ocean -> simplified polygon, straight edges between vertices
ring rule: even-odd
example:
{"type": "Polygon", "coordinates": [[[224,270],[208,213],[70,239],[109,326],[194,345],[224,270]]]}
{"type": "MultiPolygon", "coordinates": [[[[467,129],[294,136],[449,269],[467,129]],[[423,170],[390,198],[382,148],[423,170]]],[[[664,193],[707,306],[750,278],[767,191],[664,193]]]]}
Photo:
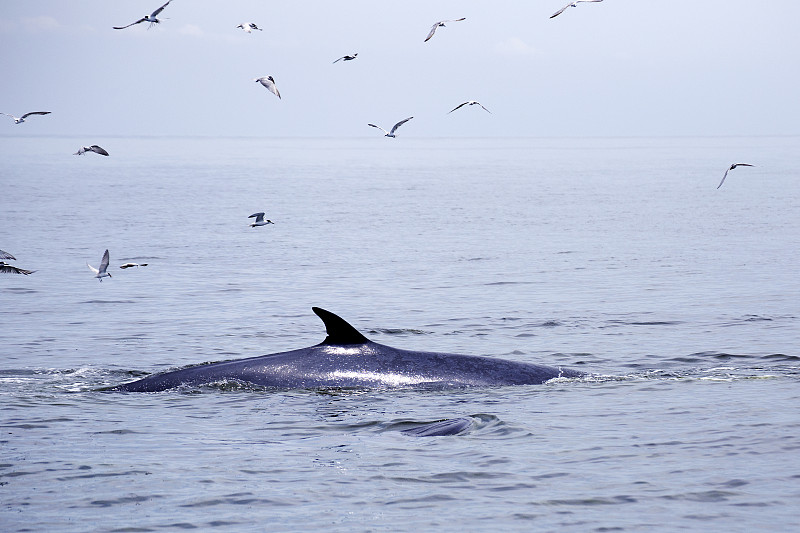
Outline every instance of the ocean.
{"type": "Polygon", "coordinates": [[[197,529],[220,531],[787,531],[800,529],[800,277],[800,137],[522,138],[290,138],[69,137],[5,136],[0,141],[0,246],[34,275],[0,274],[0,530],[137,532],[197,529]],[[582,370],[587,376],[528,386],[451,390],[273,390],[222,386],[148,394],[98,392],[99,388],[191,364],[248,357],[318,344],[326,332],[310,307],[330,309],[376,342],[406,349],[482,355],[582,370]],[[400,430],[454,416],[471,418],[474,427],[462,435],[414,439],[400,430]],[[112,279],[96,280],[85,264],[97,266],[105,249],[110,250],[112,279]],[[100,143],[111,155],[72,156],[82,144],[100,143]],[[275,224],[251,229],[249,215],[261,210],[275,224]],[[726,167],[741,161],[756,166],[735,168],[717,190],[726,167]],[[147,263],[146,267],[119,269],[123,262],[147,263]]]}

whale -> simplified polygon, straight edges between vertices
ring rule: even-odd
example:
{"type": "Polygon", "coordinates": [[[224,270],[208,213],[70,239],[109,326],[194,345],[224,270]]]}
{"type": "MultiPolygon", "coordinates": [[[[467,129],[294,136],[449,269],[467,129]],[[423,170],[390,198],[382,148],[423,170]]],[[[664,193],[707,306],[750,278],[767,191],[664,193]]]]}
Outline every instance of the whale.
{"type": "Polygon", "coordinates": [[[237,384],[279,389],[354,388],[378,389],[417,388],[444,390],[460,388],[542,384],[555,378],[578,378],[584,374],[575,370],[483,356],[407,350],[391,347],[371,341],[338,315],[314,306],[312,311],[323,321],[327,335],[322,343],[305,348],[241,359],[201,364],[147,376],[138,380],[109,387],[103,390],[127,392],[158,392],[173,389],[228,384],[237,384]]]}

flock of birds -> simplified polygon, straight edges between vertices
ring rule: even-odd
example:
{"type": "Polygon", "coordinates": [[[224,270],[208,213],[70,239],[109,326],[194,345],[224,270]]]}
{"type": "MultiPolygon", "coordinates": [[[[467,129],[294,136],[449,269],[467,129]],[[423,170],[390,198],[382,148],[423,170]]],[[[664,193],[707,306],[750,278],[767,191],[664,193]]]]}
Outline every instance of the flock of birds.
{"type": "MultiPolygon", "coordinates": [[[[157,16],[174,0],[169,0],[149,14],[142,17],[135,21],[123,26],[113,26],[114,30],[122,30],[141,23],[146,22],[150,24],[149,28],[162,22],[157,16]]],[[[14,256],[0,249],[0,273],[12,273],[28,275],[36,272],[17,267],[6,262],[5,260],[16,260],[14,256]]],[[[112,277],[107,270],[109,266],[109,251],[105,250],[98,269],[87,263],[88,268],[94,273],[96,278],[101,282],[104,277],[112,277]]],[[[281,96],[273,77],[269,75],[253,79],[280,99],[281,96]]],[[[413,119],[413,116],[399,121],[388,130],[369,122],[368,126],[381,130],[385,137],[394,138],[399,127],[413,119]]],[[[438,29],[446,27],[446,23],[465,21],[466,17],[437,21],[431,27],[423,42],[429,41],[435,34],[438,29]]],[[[24,123],[29,116],[50,115],[51,111],[34,111],[25,113],[18,117],[7,113],[0,113],[13,119],[15,124],[24,123]]],[[[108,151],[98,145],[81,146],[73,155],[84,155],[87,151],[104,156],[109,156],[108,151]]],[[[247,218],[256,218],[249,227],[260,227],[275,223],[265,217],[265,212],[259,212],[251,215],[247,218]]],[[[596,3],[604,0],[577,0],[567,4],[551,15],[551,19],[556,17],[571,7],[576,7],[581,3],[596,3]]],[[[255,31],[264,31],[254,22],[244,22],[235,27],[247,33],[255,31]]],[[[742,166],[753,167],[748,163],[734,163],[727,168],[717,188],[718,189],[723,185],[730,171],[742,166]]],[[[465,106],[477,105],[487,112],[492,113],[479,102],[474,100],[468,100],[458,105],[447,113],[451,113],[465,106]]],[[[357,59],[358,53],[354,53],[337,58],[333,63],[341,61],[351,61],[357,59]]],[[[125,263],[118,267],[122,269],[147,266],[147,263],[125,263]]]]}

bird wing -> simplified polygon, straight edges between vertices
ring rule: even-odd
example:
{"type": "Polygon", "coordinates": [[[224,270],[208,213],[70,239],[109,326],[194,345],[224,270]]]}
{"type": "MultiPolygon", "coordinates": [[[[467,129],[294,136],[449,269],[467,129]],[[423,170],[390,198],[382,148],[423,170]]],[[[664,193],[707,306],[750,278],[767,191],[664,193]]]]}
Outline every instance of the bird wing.
{"type": "Polygon", "coordinates": [[[276,85],[273,80],[268,79],[264,80],[262,77],[261,81],[261,84],[265,86],[268,90],[274,94],[280,99],[281,97],[276,85]]]}
{"type": "Polygon", "coordinates": [[[106,150],[101,147],[97,145],[92,145],[91,147],[90,145],[90,150],[98,154],[105,156],[109,156],[109,154],[106,150]]]}
{"type": "Polygon", "coordinates": [[[440,23],[441,22],[436,22],[431,28],[429,33],[423,42],[427,42],[435,33],[440,23]]]}
{"type": "Polygon", "coordinates": [[[751,167],[755,165],[743,163],[738,163],[734,165],[737,166],[747,166],[751,167]]]}
{"type": "Polygon", "coordinates": [[[718,189],[721,187],[725,180],[730,169],[730,168],[725,171],[725,172],[722,179],[719,184],[717,188],[718,189]]]}
{"type": "Polygon", "coordinates": [[[390,133],[391,134],[392,134],[402,125],[413,118],[413,116],[402,120],[396,123],[393,127],[390,133]]]}
{"type": "Polygon", "coordinates": [[[151,13],[153,14],[149,15],[154,18],[157,17],[164,8],[167,7],[172,0],[168,0],[167,2],[160,7],[151,13]]]}
{"type": "Polygon", "coordinates": [[[11,265],[7,264],[3,262],[0,262],[0,272],[5,273],[25,274],[26,275],[33,273],[34,271],[27,270],[11,265]]]}
{"type": "Polygon", "coordinates": [[[256,222],[258,222],[262,221],[265,214],[264,212],[258,212],[260,213],[255,213],[249,216],[248,218],[256,218],[256,222]]]}
{"type": "Polygon", "coordinates": [[[448,114],[451,113],[456,110],[462,107],[468,103],[469,102],[465,102],[460,104],[459,105],[450,111],[449,110],[448,114]]]}
{"type": "Polygon", "coordinates": [[[551,19],[559,15],[564,12],[567,8],[571,6],[571,4],[567,4],[549,17],[551,19]]]}
{"type": "Polygon", "coordinates": [[[140,23],[146,21],[146,17],[144,17],[136,21],[125,26],[119,27],[113,27],[113,29],[121,30],[140,23]]]}
{"type": "Polygon", "coordinates": [[[102,258],[101,262],[99,266],[99,271],[104,273],[107,269],[109,264],[109,252],[110,251],[106,250],[102,258]]]}
{"type": "Polygon", "coordinates": [[[491,111],[490,111],[485,107],[481,104],[479,103],[477,104],[481,106],[480,107],[491,114],[491,111]]]}
{"type": "Polygon", "coordinates": [[[48,111],[46,112],[36,111],[34,112],[30,112],[23,114],[20,118],[24,119],[25,118],[32,115],[44,115],[52,113],[48,111]]]}
{"type": "Polygon", "coordinates": [[[379,129],[385,133],[385,134],[389,134],[389,132],[381,127],[371,123],[370,123],[367,125],[378,129],[379,129]]]}
{"type": "Polygon", "coordinates": [[[341,57],[333,62],[334,64],[339,61],[345,58],[343,57],[345,56],[341,57]]]}
{"type": "Polygon", "coordinates": [[[99,274],[99,270],[95,268],[88,263],[87,262],[87,267],[95,274],[99,274]]]}
{"type": "Polygon", "coordinates": [[[14,256],[11,254],[2,250],[0,250],[0,259],[5,259],[16,260],[14,256]]]}

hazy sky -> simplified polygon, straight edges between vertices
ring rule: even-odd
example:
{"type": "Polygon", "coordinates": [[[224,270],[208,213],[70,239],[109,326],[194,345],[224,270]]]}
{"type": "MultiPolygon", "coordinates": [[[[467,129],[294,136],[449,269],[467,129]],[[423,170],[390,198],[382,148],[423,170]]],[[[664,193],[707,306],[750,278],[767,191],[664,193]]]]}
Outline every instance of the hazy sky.
{"type": "Polygon", "coordinates": [[[175,0],[162,12],[163,23],[148,30],[145,23],[118,32],[111,26],[128,24],[159,7],[164,0],[13,0],[0,3],[0,111],[17,115],[38,109],[54,112],[17,126],[7,117],[0,117],[0,135],[88,135],[367,136],[381,134],[365,124],[371,121],[388,128],[396,121],[412,115],[416,118],[399,130],[400,137],[485,136],[738,135],[800,134],[800,3],[796,0],[609,0],[572,7],[555,19],[548,19],[566,0],[353,1],[175,0]],[[281,101],[252,79],[272,74],[283,97],[281,101]],[[467,17],[438,30],[429,43],[422,42],[435,20],[467,17]],[[474,106],[446,113],[467,99],[480,100],[493,114],[474,106]],[[234,27],[247,20],[265,29],[249,35],[234,27]],[[358,51],[357,60],[332,64],[337,57],[358,51]]]}

